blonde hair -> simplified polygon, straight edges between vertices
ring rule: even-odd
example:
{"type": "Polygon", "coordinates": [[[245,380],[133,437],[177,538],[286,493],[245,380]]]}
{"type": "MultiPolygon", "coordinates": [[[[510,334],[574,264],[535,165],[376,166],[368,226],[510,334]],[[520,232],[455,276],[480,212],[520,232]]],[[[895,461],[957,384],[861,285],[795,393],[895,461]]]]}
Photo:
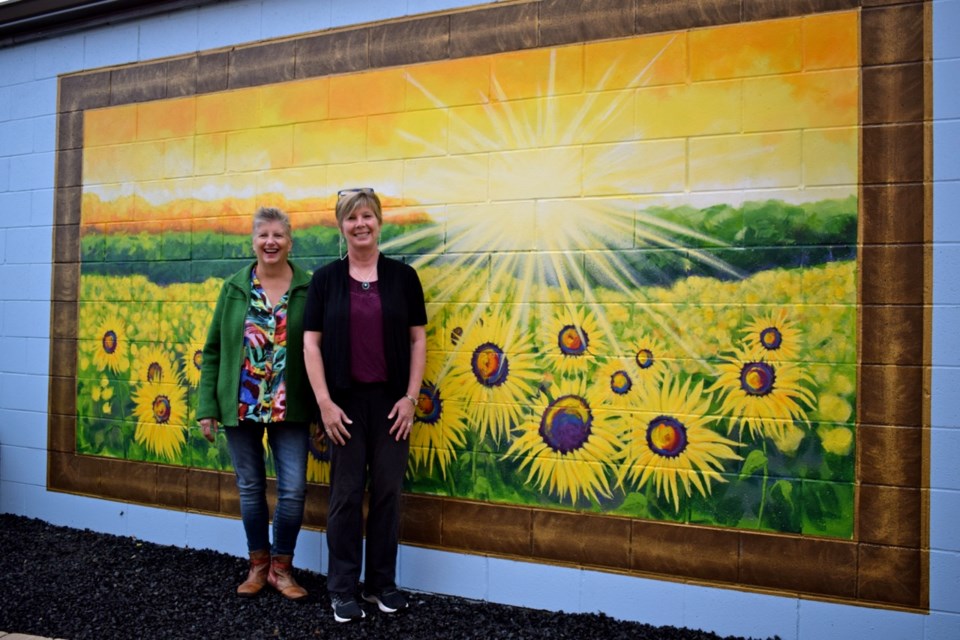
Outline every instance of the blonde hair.
{"type": "Polygon", "coordinates": [[[371,189],[347,190],[342,196],[338,198],[335,213],[338,228],[342,229],[342,225],[347,216],[361,206],[366,205],[371,209],[377,219],[379,225],[383,225],[382,208],[380,200],[376,193],[371,189]]]}

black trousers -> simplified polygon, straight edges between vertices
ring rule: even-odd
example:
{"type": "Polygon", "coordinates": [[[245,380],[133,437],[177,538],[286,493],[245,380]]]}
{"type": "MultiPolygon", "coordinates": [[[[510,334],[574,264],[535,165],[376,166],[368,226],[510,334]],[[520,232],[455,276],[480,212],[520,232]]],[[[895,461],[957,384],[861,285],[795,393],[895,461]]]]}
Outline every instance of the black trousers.
{"type": "Polygon", "coordinates": [[[363,507],[364,491],[368,481],[370,495],[366,529],[366,546],[364,576],[365,589],[372,593],[395,585],[399,535],[401,489],[409,452],[409,440],[396,441],[388,432],[393,421],[387,418],[397,399],[388,392],[385,385],[363,385],[354,389],[345,397],[338,397],[337,402],[352,421],[347,427],[352,437],[342,446],[331,444],[330,496],[327,529],[327,540],[329,555],[328,590],[333,593],[353,593],[358,584],[364,559],[363,538],[363,507]]]}

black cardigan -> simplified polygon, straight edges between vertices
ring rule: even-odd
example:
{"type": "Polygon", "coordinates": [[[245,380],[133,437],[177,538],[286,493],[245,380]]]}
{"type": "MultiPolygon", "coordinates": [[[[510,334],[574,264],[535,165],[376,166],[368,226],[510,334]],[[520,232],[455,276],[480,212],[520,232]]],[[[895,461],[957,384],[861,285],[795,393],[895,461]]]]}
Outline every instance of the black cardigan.
{"type": "MultiPolygon", "coordinates": [[[[338,259],[316,271],[311,280],[304,315],[304,330],[321,332],[321,349],[327,386],[333,398],[340,396],[351,388],[350,337],[349,324],[350,316],[349,259],[338,259]]],[[[384,345],[389,389],[400,397],[407,392],[411,356],[409,327],[426,325],[427,319],[422,285],[414,268],[397,260],[386,257],[380,253],[377,266],[379,291],[383,316],[384,345]]]]}

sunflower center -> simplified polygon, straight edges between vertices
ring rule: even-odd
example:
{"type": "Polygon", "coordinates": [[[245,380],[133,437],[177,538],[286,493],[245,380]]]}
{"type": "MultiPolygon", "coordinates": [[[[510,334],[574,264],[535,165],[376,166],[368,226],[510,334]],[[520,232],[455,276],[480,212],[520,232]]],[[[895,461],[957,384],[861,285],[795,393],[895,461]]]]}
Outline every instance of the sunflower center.
{"type": "Polygon", "coordinates": [[[589,342],[589,338],[585,331],[573,325],[566,325],[558,332],[558,343],[561,353],[567,356],[581,356],[586,350],[589,342]]]}
{"type": "Polygon", "coordinates": [[[554,450],[562,454],[566,454],[583,446],[591,434],[592,418],[590,407],[583,398],[573,395],[567,395],[556,399],[545,410],[542,417],[539,432],[544,441],[554,450]]]}
{"type": "Polygon", "coordinates": [[[749,395],[756,396],[764,396],[769,394],[773,389],[776,377],[775,370],[773,366],[765,362],[749,362],[744,365],[741,370],[740,379],[742,389],[749,395]]]}
{"type": "Polygon", "coordinates": [[[682,454],[687,445],[687,430],[683,423],[672,417],[666,416],[659,416],[649,422],[646,437],[648,446],[655,453],[663,457],[674,458],[682,454]]]}
{"type": "Polygon", "coordinates": [[[116,350],[118,346],[118,338],[116,332],[112,330],[107,330],[102,337],[102,349],[108,354],[113,354],[116,350]]]}
{"type": "Polygon", "coordinates": [[[147,368],[146,376],[148,382],[157,382],[161,381],[162,376],[163,372],[163,367],[159,363],[154,361],[155,362],[151,362],[147,368]]]}
{"type": "Polygon", "coordinates": [[[509,372],[509,366],[507,357],[499,346],[489,342],[481,345],[474,350],[471,363],[473,371],[478,381],[485,386],[492,387],[501,385],[507,380],[509,372]]]}
{"type": "Polygon", "coordinates": [[[618,370],[611,375],[610,382],[611,391],[619,395],[624,395],[629,392],[633,385],[632,381],[628,373],[622,370],[618,370]]]}
{"type": "Polygon", "coordinates": [[[782,333],[775,327],[770,327],[763,329],[760,333],[760,341],[763,347],[769,350],[776,350],[781,346],[783,338],[782,333]]]}
{"type": "Polygon", "coordinates": [[[172,412],[171,403],[167,396],[163,395],[159,395],[153,400],[152,407],[155,421],[159,424],[168,424],[172,412]]]}
{"type": "Polygon", "coordinates": [[[415,411],[416,421],[430,425],[434,425],[438,424],[442,413],[442,402],[439,389],[432,383],[428,381],[424,381],[419,392],[415,411]]]}
{"type": "Polygon", "coordinates": [[[194,352],[192,359],[193,364],[198,371],[202,368],[202,350],[199,349],[194,352]]]}
{"type": "Polygon", "coordinates": [[[646,348],[641,348],[636,352],[635,360],[638,366],[642,369],[646,369],[650,367],[654,364],[654,357],[652,351],[646,348]]]}

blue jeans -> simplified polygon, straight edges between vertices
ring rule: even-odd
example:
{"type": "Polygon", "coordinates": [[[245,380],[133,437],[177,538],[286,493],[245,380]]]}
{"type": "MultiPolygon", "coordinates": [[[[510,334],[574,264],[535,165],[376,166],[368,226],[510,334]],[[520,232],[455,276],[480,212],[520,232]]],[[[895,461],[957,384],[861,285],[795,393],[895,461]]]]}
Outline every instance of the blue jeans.
{"type": "Polygon", "coordinates": [[[306,473],[308,446],[308,424],[288,422],[266,424],[244,421],[238,427],[224,427],[239,492],[241,516],[246,534],[249,551],[271,550],[272,555],[293,555],[303,518],[306,489],[306,473]],[[273,522],[273,546],[269,542],[269,511],[266,495],[267,484],[263,440],[264,427],[266,428],[268,442],[274,457],[277,480],[277,499],[273,522]]]}

